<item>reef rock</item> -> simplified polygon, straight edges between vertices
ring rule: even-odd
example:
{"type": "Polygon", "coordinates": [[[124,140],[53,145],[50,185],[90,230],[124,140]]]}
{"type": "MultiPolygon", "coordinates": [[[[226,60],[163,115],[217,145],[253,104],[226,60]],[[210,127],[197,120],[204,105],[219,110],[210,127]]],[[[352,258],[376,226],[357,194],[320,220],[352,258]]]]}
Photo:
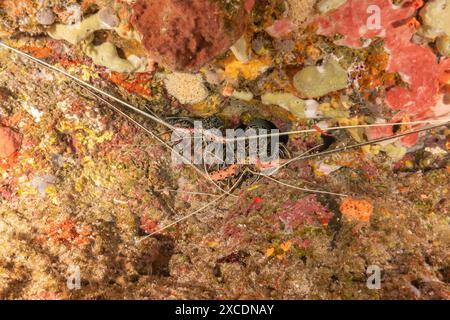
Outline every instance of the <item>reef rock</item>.
{"type": "Polygon", "coordinates": [[[157,1],[152,0],[138,0],[133,7],[132,23],[142,36],[142,41],[151,58],[164,66],[176,71],[196,71],[211,60],[227,51],[243,34],[246,28],[248,14],[245,9],[243,0],[194,0],[190,1],[180,0],[157,1]]]}

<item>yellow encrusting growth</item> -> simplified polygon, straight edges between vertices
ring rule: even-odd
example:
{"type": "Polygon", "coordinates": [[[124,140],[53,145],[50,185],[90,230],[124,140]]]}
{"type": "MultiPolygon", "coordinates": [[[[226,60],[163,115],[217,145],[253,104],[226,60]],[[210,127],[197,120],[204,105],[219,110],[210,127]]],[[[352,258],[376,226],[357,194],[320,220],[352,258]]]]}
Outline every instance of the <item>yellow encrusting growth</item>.
{"type": "Polygon", "coordinates": [[[266,58],[260,58],[258,59],[253,59],[247,63],[243,63],[236,59],[234,59],[226,64],[225,69],[224,76],[229,78],[236,79],[241,76],[248,80],[255,80],[257,77],[268,69],[270,65],[270,61],[266,58]]]}

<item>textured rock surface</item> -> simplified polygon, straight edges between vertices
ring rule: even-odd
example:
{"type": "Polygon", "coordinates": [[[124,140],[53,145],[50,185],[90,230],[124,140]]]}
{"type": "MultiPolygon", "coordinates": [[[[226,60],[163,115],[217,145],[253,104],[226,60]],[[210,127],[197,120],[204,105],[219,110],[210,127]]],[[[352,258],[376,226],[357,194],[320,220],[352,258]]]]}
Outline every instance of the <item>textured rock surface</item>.
{"type": "MultiPolygon", "coordinates": [[[[248,64],[236,59],[228,50],[228,58],[214,60],[197,75],[181,76],[159,70],[133,74],[112,72],[96,66],[87,57],[83,41],[75,45],[42,36],[49,28],[37,24],[34,14],[51,1],[0,0],[0,27],[15,36],[3,41],[63,69],[132,105],[183,126],[200,117],[205,128],[218,127],[230,128],[268,119],[283,131],[311,129],[315,132],[291,135],[286,149],[296,158],[269,179],[246,178],[234,194],[199,212],[220,192],[207,178],[184,166],[175,166],[169,149],[67,78],[6,50],[0,50],[0,128],[6,127],[22,136],[21,150],[0,161],[0,299],[223,299],[449,299],[450,268],[448,262],[450,195],[450,149],[448,129],[429,131],[407,155],[402,140],[317,157],[321,152],[410,130],[410,125],[371,126],[365,137],[363,128],[332,131],[333,137],[321,133],[327,127],[389,123],[394,113],[386,102],[386,94],[396,87],[411,89],[410,96],[399,90],[394,97],[401,102],[419,95],[413,106],[429,109],[427,90],[418,90],[423,84],[444,98],[442,108],[450,105],[450,59],[442,60],[428,41],[420,45],[410,42],[415,30],[393,23],[418,14],[419,8],[392,7],[392,0],[347,0],[349,11],[334,10],[325,17],[330,30],[320,37],[312,26],[292,32],[282,39],[272,38],[264,29],[281,20],[304,21],[303,0],[291,0],[288,13],[283,0],[246,0],[245,4],[255,4],[245,38],[250,51],[248,64]],[[348,75],[348,88],[311,100],[296,92],[291,78],[305,67],[317,68],[335,57],[348,75]],[[377,4],[382,10],[382,30],[365,30],[358,27],[366,22],[368,4],[377,4]],[[380,290],[367,287],[368,267],[375,264],[382,269],[380,290]],[[306,187],[350,196],[345,198],[337,195],[305,192],[306,187]],[[203,98],[209,96],[199,104],[181,103],[180,98],[203,98]],[[383,37],[364,47],[359,32],[366,38],[383,37]],[[337,39],[357,45],[357,49],[335,44],[337,39]],[[448,66],[438,75],[438,57],[448,66]],[[75,283],[79,269],[80,289],[70,290],[75,283]],[[162,233],[143,237],[170,224],[162,233]],[[295,14],[291,7],[294,3],[300,6],[295,14]],[[172,91],[164,80],[172,79],[172,91]],[[307,153],[313,158],[299,160],[307,153]],[[247,94],[255,97],[244,102],[247,94]]],[[[95,32],[92,47],[107,42],[115,43],[119,57],[146,56],[134,36],[137,32],[129,25],[129,0],[51,0],[57,24],[67,24],[77,16],[77,2],[85,20],[108,6],[116,13],[120,26],[107,14],[108,29],[95,32]]],[[[168,130],[136,116],[159,139],[172,144],[168,130]]],[[[231,175],[230,169],[211,171],[210,179],[231,175]]],[[[237,176],[217,183],[224,185],[237,180],[237,176]]],[[[264,162],[249,169],[263,171],[264,162]]],[[[400,117],[392,121],[410,121],[400,117]]]]}
{"type": "Polygon", "coordinates": [[[240,38],[246,27],[246,13],[244,9],[244,1],[240,0],[225,1],[209,0],[195,0],[191,1],[175,0],[164,1],[138,0],[134,7],[133,24],[143,36],[143,43],[152,58],[170,69],[180,71],[195,71],[217,56],[223,53],[240,38]]]}

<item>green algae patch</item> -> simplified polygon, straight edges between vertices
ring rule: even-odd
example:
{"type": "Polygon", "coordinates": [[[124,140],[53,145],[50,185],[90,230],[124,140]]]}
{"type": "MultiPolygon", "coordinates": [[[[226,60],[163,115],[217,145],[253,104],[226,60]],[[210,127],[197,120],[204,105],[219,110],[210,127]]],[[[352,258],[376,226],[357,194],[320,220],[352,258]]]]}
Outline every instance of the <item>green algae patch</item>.
{"type": "Polygon", "coordinates": [[[73,25],[57,24],[53,25],[49,31],[49,35],[53,38],[59,40],[64,40],[74,45],[81,44],[85,53],[93,60],[94,64],[106,67],[111,71],[123,73],[140,72],[145,71],[145,63],[138,57],[133,55],[125,59],[121,58],[118,54],[117,49],[114,44],[107,42],[97,46],[92,45],[94,37],[94,32],[98,30],[116,30],[119,23],[115,14],[110,8],[105,8],[78,23],[73,25]]]}
{"type": "Polygon", "coordinates": [[[406,148],[401,146],[397,146],[393,144],[389,144],[385,146],[381,149],[394,161],[398,161],[402,159],[406,154],[407,153],[407,149],[406,148]]]}
{"type": "Polygon", "coordinates": [[[51,37],[57,40],[65,40],[72,44],[76,45],[83,41],[88,39],[92,36],[95,31],[103,29],[109,29],[109,27],[102,22],[99,18],[99,14],[95,14],[74,25],[56,24],[51,27],[50,31],[48,32],[51,37]]]}
{"type": "Polygon", "coordinates": [[[129,73],[137,71],[142,71],[144,65],[139,57],[133,55],[126,59],[122,59],[118,54],[117,49],[113,43],[106,42],[98,46],[89,45],[85,47],[85,51],[86,55],[92,59],[94,64],[103,66],[107,68],[112,71],[125,73],[129,73]]]}
{"type": "Polygon", "coordinates": [[[268,105],[276,105],[281,107],[289,111],[297,117],[300,118],[306,118],[305,111],[306,105],[305,101],[299,98],[292,94],[288,93],[266,93],[261,96],[262,103],[268,105]]]}
{"type": "Polygon", "coordinates": [[[294,87],[304,96],[310,98],[321,97],[331,92],[337,91],[346,88],[348,85],[348,76],[346,70],[342,68],[336,60],[331,60],[322,66],[309,66],[304,68],[294,76],[294,87]]]}

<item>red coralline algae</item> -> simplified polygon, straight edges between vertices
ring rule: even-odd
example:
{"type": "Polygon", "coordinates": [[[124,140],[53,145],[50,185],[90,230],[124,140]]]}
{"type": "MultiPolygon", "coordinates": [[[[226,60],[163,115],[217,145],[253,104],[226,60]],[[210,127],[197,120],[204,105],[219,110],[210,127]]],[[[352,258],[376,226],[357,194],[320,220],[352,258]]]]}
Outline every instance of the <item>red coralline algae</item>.
{"type": "Polygon", "coordinates": [[[249,13],[252,11],[255,4],[255,0],[245,0],[245,2],[244,6],[245,10],[249,13]]]}
{"type": "Polygon", "coordinates": [[[247,13],[244,7],[245,2],[241,0],[224,1],[212,0],[194,0],[190,1],[180,0],[155,1],[149,0],[138,0],[133,7],[133,13],[132,22],[135,27],[143,36],[143,43],[151,58],[164,66],[177,71],[196,71],[208,62],[229,49],[244,33],[247,23],[247,13]]]}
{"type": "Polygon", "coordinates": [[[268,34],[275,38],[280,38],[284,37],[288,35],[292,32],[297,29],[297,26],[289,19],[285,18],[280,20],[276,20],[273,24],[265,29],[268,34]]]}
{"type": "Polygon", "coordinates": [[[90,240],[91,232],[89,227],[83,224],[80,224],[71,218],[67,218],[61,221],[53,221],[49,223],[43,234],[42,239],[48,239],[56,243],[60,243],[66,245],[70,245],[83,246],[89,244],[90,240]]]}
{"type": "Polygon", "coordinates": [[[278,219],[282,221],[288,229],[294,229],[298,226],[302,224],[309,225],[319,224],[324,225],[328,224],[328,223],[333,216],[333,214],[318,201],[314,195],[310,195],[305,197],[294,202],[290,202],[286,203],[283,207],[283,211],[277,215],[278,219]]]}
{"type": "MultiPolygon", "coordinates": [[[[439,91],[441,74],[450,71],[449,63],[445,59],[439,64],[431,48],[412,43],[411,39],[417,28],[417,22],[413,17],[416,12],[424,3],[419,0],[409,1],[398,7],[392,5],[390,0],[348,0],[346,4],[326,16],[318,17],[319,33],[330,36],[340,33],[344,36],[340,41],[341,44],[358,48],[362,46],[361,39],[369,39],[375,37],[380,37],[384,38],[386,50],[391,54],[387,71],[399,73],[408,87],[393,87],[386,93],[386,102],[394,110],[398,111],[392,122],[402,121],[405,117],[412,121],[416,120],[439,117],[448,112],[450,108],[438,107],[440,98],[439,91]],[[379,10],[379,27],[369,27],[372,18],[377,18],[375,9],[379,10]],[[369,10],[372,6],[373,10],[369,10]]],[[[371,129],[376,137],[392,135],[392,127],[384,127],[384,129],[371,129]]],[[[418,135],[402,139],[403,144],[407,146],[415,145],[418,135]]]]}
{"type": "Polygon", "coordinates": [[[246,211],[247,214],[251,212],[252,211],[256,210],[260,210],[262,206],[263,199],[259,197],[255,197],[252,202],[248,207],[246,211]]]}
{"type": "Polygon", "coordinates": [[[10,128],[6,127],[0,127],[0,159],[9,157],[13,154],[20,149],[21,145],[22,138],[21,135],[10,128]]]}
{"type": "Polygon", "coordinates": [[[347,0],[347,2],[336,10],[325,16],[320,17],[316,20],[320,28],[319,33],[331,36],[338,33],[345,37],[340,40],[340,44],[357,48],[362,47],[361,38],[369,39],[375,37],[385,37],[396,31],[396,24],[410,17],[414,14],[416,7],[409,1],[409,5],[405,5],[401,7],[394,7],[390,0],[347,0]],[[369,9],[370,7],[379,8],[380,28],[374,26],[369,28],[370,17],[373,15],[369,9]]]}
{"type": "Polygon", "coordinates": [[[152,73],[140,73],[136,74],[134,79],[129,81],[126,74],[119,73],[115,72],[106,72],[103,76],[107,79],[118,85],[126,90],[131,93],[136,93],[142,96],[147,97],[151,97],[152,93],[148,85],[152,77],[152,73]]]}
{"type": "Polygon", "coordinates": [[[141,216],[140,221],[140,227],[143,231],[147,233],[151,233],[155,230],[159,223],[159,222],[150,218],[145,214],[141,216]]]}
{"type": "Polygon", "coordinates": [[[388,70],[392,72],[397,72],[401,74],[404,81],[409,84],[409,88],[401,87],[395,87],[388,91],[386,98],[387,103],[395,110],[398,110],[407,115],[413,115],[415,119],[432,117],[436,115],[434,108],[438,102],[439,83],[438,78],[440,73],[441,67],[436,61],[436,57],[430,48],[425,47],[409,42],[416,29],[407,24],[398,28],[396,33],[386,38],[386,47],[391,50],[391,58],[388,70]]]}

